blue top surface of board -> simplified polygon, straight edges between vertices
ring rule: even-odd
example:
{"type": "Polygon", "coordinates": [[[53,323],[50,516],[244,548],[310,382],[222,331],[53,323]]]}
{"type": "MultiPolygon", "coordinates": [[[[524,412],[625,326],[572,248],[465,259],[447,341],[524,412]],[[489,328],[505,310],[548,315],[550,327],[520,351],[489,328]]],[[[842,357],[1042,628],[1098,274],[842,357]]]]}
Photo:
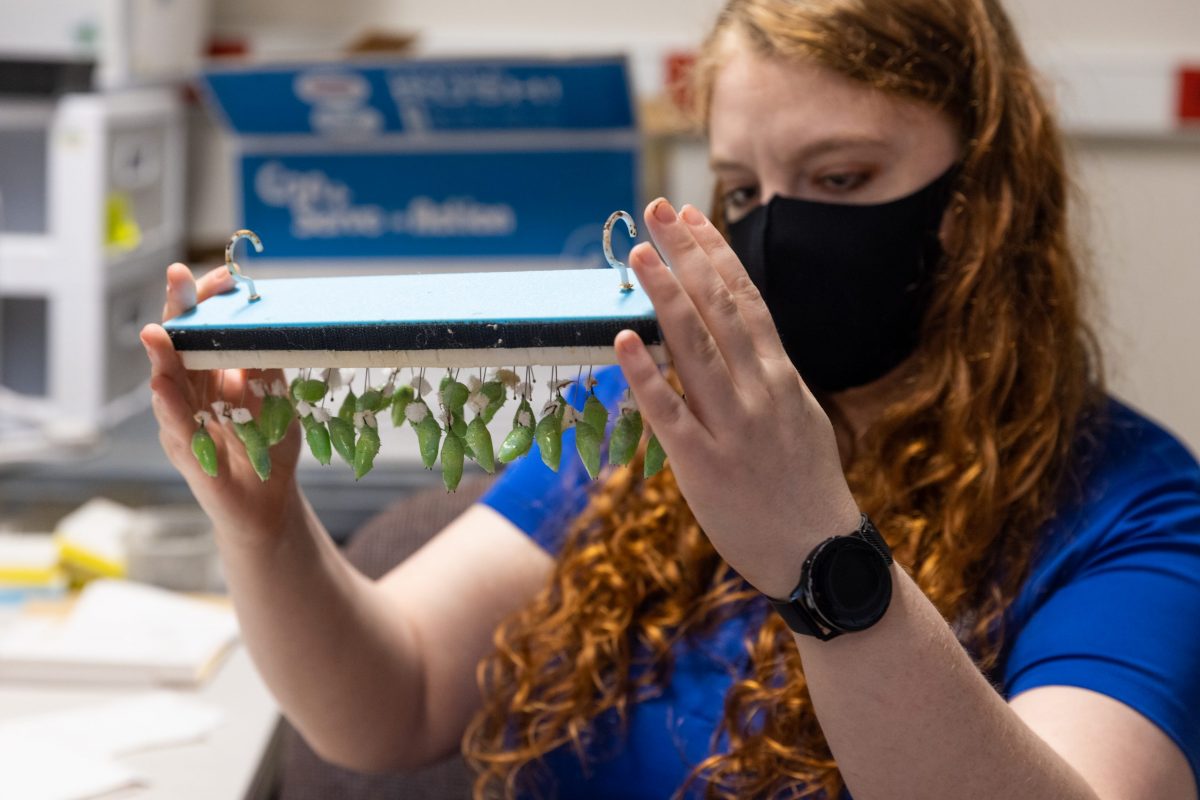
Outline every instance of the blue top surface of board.
{"type": "Polygon", "coordinates": [[[240,281],[235,290],[212,297],[164,325],[169,330],[239,329],[439,322],[492,322],[499,323],[615,319],[656,319],[654,308],[630,271],[633,291],[621,291],[618,270],[603,268],[598,269],[503,272],[416,274],[385,276],[327,277],[255,280],[261,300],[248,302],[248,287],[240,281]]]}

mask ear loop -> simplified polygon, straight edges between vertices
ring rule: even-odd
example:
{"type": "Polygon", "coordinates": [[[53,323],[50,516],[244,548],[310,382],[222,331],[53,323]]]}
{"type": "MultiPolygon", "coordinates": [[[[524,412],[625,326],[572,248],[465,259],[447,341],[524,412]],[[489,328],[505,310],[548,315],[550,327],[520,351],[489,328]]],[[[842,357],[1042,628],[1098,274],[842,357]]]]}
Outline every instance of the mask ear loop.
{"type": "Polygon", "coordinates": [[[627,211],[619,210],[610,215],[603,228],[603,249],[605,257],[609,265],[620,272],[620,291],[625,292],[632,291],[633,287],[628,277],[628,267],[615,256],[612,249],[612,228],[618,220],[623,220],[631,238],[637,238],[637,229],[633,218],[627,211]]]}
{"type": "Polygon", "coordinates": [[[262,298],[256,291],[254,280],[243,274],[240,267],[234,259],[234,251],[237,243],[243,239],[249,240],[258,254],[264,250],[260,237],[252,231],[247,229],[240,229],[232,235],[225,249],[225,261],[228,269],[236,281],[246,283],[249,291],[249,297],[248,302],[256,302],[262,298]]]}

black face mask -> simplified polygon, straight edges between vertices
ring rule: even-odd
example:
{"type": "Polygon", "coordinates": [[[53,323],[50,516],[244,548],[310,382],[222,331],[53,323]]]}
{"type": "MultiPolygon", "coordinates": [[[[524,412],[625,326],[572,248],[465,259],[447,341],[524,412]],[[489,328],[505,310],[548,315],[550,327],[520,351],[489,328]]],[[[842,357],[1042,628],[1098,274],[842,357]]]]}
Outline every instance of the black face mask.
{"type": "Polygon", "coordinates": [[[958,169],[953,167],[930,184],[908,196],[882,204],[867,205],[835,204],[777,197],[728,227],[731,245],[766,301],[786,351],[806,383],[816,391],[832,392],[872,383],[897,366],[915,351],[942,253],[937,235],[958,169]]]}

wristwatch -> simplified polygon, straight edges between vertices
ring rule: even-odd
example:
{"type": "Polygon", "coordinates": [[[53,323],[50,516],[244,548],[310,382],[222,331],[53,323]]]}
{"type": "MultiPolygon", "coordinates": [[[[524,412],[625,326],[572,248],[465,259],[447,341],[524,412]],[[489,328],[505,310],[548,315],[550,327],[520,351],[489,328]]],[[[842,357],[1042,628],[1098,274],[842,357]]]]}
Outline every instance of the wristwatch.
{"type": "Polygon", "coordinates": [[[866,514],[862,514],[859,528],[851,534],[829,538],[815,547],[803,564],[798,585],[786,599],[767,598],[793,632],[827,641],[844,633],[865,630],[880,621],[889,606],[892,593],[891,550],[866,514]]]}

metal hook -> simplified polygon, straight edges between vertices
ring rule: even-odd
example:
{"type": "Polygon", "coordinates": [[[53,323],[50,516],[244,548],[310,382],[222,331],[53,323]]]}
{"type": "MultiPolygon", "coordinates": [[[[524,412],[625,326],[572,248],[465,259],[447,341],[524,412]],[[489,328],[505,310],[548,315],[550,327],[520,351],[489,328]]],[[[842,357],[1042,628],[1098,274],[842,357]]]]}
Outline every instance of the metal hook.
{"type": "Polygon", "coordinates": [[[631,239],[637,237],[637,229],[634,219],[627,211],[619,210],[612,213],[606,222],[603,229],[603,248],[606,259],[611,267],[619,270],[621,278],[620,290],[624,292],[632,291],[633,287],[628,277],[628,267],[614,256],[612,248],[612,228],[618,220],[624,220],[631,239]]]}
{"type": "Polygon", "coordinates": [[[240,229],[232,235],[225,249],[225,264],[236,281],[247,283],[250,295],[249,303],[262,299],[256,290],[254,281],[243,273],[233,256],[236,245],[240,240],[245,239],[250,241],[256,252],[261,253],[264,249],[260,238],[253,231],[246,229],[240,229]]]}

